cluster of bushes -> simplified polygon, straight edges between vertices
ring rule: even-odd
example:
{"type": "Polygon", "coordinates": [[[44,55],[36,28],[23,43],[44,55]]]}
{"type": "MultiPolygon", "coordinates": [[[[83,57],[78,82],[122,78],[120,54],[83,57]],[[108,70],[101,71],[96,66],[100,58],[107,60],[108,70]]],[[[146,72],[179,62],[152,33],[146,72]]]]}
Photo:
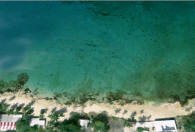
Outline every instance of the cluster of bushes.
{"type": "Polygon", "coordinates": [[[68,105],[75,104],[84,104],[88,101],[92,101],[105,102],[112,104],[115,102],[120,103],[118,104],[122,105],[133,102],[133,101],[138,103],[136,104],[143,104],[144,102],[143,100],[139,99],[138,98],[134,99],[129,98],[129,95],[125,92],[121,90],[118,90],[114,92],[108,92],[104,95],[100,95],[99,93],[92,93],[85,91],[86,92],[81,92],[75,95],[66,92],[62,93],[55,93],[54,95],[54,99],[61,103],[68,105]]]}
{"type": "Polygon", "coordinates": [[[84,119],[89,118],[85,115],[83,115],[76,113],[71,113],[71,117],[67,120],[66,118],[64,121],[60,122],[58,122],[59,117],[62,116],[63,116],[63,115],[56,113],[52,113],[54,114],[49,115],[50,119],[50,121],[49,121],[46,129],[47,131],[56,132],[62,131],[65,132],[84,132],[84,130],[82,130],[80,125],[79,123],[79,119],[82,119],[80,118],[84,119]]]}
{"type": "Polygon", "coordinates": [[[45,132],[45,130],[41,127],[36,126],[32,127],[30,127],[29,122],[30,124],[31,115],[24,115],[22,119],[16,123],[16,128],[17,128],[16,132],[45,132]]]}
{"type": "Polygon", "coordinates": [[[24,86],[29,79],[29,77],[27,73],[22,73],[18,75],[16,80],[7,81],[1,80],[0,81],[0,93],[9,92],[15,92],[21,89],[23,89],[24,86]]]}
{"type": "Polygon", "coordinates": [[[88,92],[84,91],[86,92],[81,92],[77,94],[73,94],[65,92],[61,93],[55,93],[54,95],[54,99],[60,103],[67,104],[65,105],[77,104],[81,104],[81,105],[85,103],[90,100],[93,101],[97,100],[97,97],[100,95],[97,93],[92,93],[88,92]]]}
{"type": "MultiPolygon", "coordinates": [[[[195,97],[195,92],[192,87],[185,91],[185,94],[178,95],[173,92],[169,92],[167,95],[166,89],[162,90],[156,89],[154,95],[160,93],[160,95],[156,97],[156,96],[148,98],[144,97],[141,93],[136,93],[134,90],[138,88],[136,87],[133,89],[131,89],[133,93],[134,91],[135,93],[131,96],[135,98],[130,98],[130,95],[127,93],[121,90],[120,90],[113,92],[107,92],[105,96],[102,96],[101,100],[111,104],[114,102],[117,102],[123,105],[127,103],[132,103],[130,102],[135,101],[139,104],[143,104],[145,99],[158,100],[165,99],[171,102],[179,101],[182,105],[186,104],[189,98],[190,99],[191,99],[195,97]]],[[[65,93],[56,93],[54,96],[54,100],[55,98],[58,102],[68,104],[83,104],[87,102],[89,100],[93,100],[91,101],[97,100],[98,96],[99,98],[100,96],[98,92],[87,92],[87,90],[83,91],[81,90],[77,93],[79,94],[74,95],[69,93],[63,92],[65,93]]],[[[9,92],[16,92],[19,90],[23,89],[25,84],[26,84],[29,79],[29,77],[27,73],[22,73],[18,75],[16,80],[7,81],[1,80],[0,81],[0,93],[9,92]]],[[[164,84],[159,86],[168,87],[169,81],[161,79],[159,79],[158,84],[164,84]],[[163,85],[168,84],[165,86],[163,85]]],[[[31,90],[28,88],[27,88],[23,91],[28,92],[31,90]]],[[[180,84],[183,86],[185,86],[185,84],[180,84]]],[[[158,78],[160,76],[159,74],[158,78]]]]}
{"type": "Polygon", "coordinates": [[[104,94],[106,95],[101,95],[98,93],[91,93],[86,91],[75,95],[69,93],[63,92],[65,93],[56,93],[54,96],[54,100],[55,98],[58,102],[63,103],[67,105],[74,104],[84,104],[88,101],[93,101],[104,102],[112,104],[115,102],[116,102],[121,105],[134,102],[134,103],[139,104],[144,104],[144,100],[150,100],[162,102],[167,101],[171,103],[173,103],[177,101],[179,101],[181,105],[183,105],[187,104],[189,99],[191,99],[195,98],[195,91],[193,90],[187,90],[184,95],[179,95],[171,92],[168,94],[167,95],[166,90],[162,91],[163,90],[155,90],[155,93],[160,93],[159,97],[155,95],[150,97],[146,97],[141,94],[137,93],[137,94],[134,93],[131,95],[121,90],[117,90],[119,91],[111,91],[104,94]]]}
{"type": "Polygon", "coordinates": [[[0,114],[5,114],[9,111],[8,110],[9,105],[2,102],[0,104],[0,114]]]}
{"type": "Polygon", "coordinates": [[[195,130],[195,112],[194,112],[191,114],[186,116],[178,117],[177,116],[177,120],[178,128],[184,130],[186,132],[194,132],[195,130]]]}
{"type": "Polygon", "coordinates": [[[94,114],[89,115],[85,114],[81,114],[73,112],[72,111],[71,116],[68,120],[65,119],[64,121],[60,122],[58,122],[59,117],[63,115],[54,114],[53,116],[53,114],[49,116],[51,120],[48,123],[48,125],[46,129],[47,131],[49,130],[53,132],[54,131],[59,132],[57,131],[70,132],[84,132],[85,130],[81,128],[80,124],[79,123],[79,119],[87,119],[92,121],[90,125],[89,124],[89,128],[93,128],[95,132],[107,132],[109,128],[109,119],[106,113],[94,114]]]}
{"type": "Polygon", "coordinates": [[[92,123],[90,125],[91,128],[94,128],[95,132],[100,132],[98,131],[103,132],[107,132],[109,129],[110,128],[109,123],[109,118],[106,113],[107,112],[103,112],[97,115],[95,114],[93,114],[90,116],[92,123]]]}
{"type": "Polygon", "coordinates": [[[127,93],[121,90],[118,90],[114,92],[108,92],[104,98],[108,103],[112,104],[114,102],[118,102],[122,105],[127,103],[131,103],[133,100],[128,98],[128,97],[127,93]]]}
{"type": "Polygon", "coordinates": [[[137,130],[137,132],[144,132],[148,131],[149,132],[149,128],[145,127],[144,128],[142,127],[138,127],[137,130]]]}

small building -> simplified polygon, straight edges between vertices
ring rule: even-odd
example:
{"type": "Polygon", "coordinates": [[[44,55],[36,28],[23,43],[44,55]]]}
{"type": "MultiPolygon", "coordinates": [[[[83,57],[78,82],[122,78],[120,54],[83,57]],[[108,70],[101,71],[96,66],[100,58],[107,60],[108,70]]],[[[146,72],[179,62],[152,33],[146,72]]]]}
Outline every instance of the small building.
{"type": "Polygon", "coordinates": [[[90,120],[82,119],[80,119],[79,122],[81,127],[84,128],[88,128],[88,127],[91,122],[90,120]]]}
{"type": "Polygon", "coordinates": [[[39,119],[38,117],[36,118],[32,118],[30,121],[30,126],[32,126],[30,127],[37,126],[45,128],[46,124],[46,120],[44,119],[39,119]]]}
{"type": "Polygon", "coordinates": [[[16,129],[16,122],[22,119],[22,115],[13,115],[3,114],[1,115],[0,116],[0,131],[17,130],[16,129]]]}
{"type": "MultiPolygon", "coordinates": [[[[135,131],[139,128],[147,129],[151,132],[178,132],[175,120],[173,119],[170,120],[166,119],[161,119],[159,120],[150,121],[142,122],[137,122],[133,127],[133,131],[135,131]]],[[[127,132],[128,130],[126,127],[124,130],[126,129],[127,132]]],[[[145,132],[148,130],[142,130],[145,132]]]]}
{"type": "Polygon", "coordinates": [[[178,132],[177,129],[175,120],[162,120],[160,121],[154,121],[154,125],[156,132],[178,132]]]}

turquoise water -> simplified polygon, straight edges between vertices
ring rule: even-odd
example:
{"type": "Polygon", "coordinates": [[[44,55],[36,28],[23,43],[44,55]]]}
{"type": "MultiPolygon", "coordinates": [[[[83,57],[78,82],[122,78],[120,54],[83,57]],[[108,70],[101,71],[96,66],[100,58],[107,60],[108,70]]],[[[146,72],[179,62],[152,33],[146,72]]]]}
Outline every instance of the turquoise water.
{"type": "Polygon", "coordinates": [[[141,95],[147,97],[153,96],[159,98],[168,95],[186,95],[190,92],[195,91],[195,2],[189,2],[117,2],[36,2],[0,2],[0,79],[6,79],[8,80],[15,79],[19,73],[25,72],[29,74],[30,79],[26,86],[32,89],[38,88],[40,93],[45,94],[51,94],[55,92],[78,92],[79,90],[88,91],[97,91],[101,93],[108,91],[123,90],[131,95],[141,95]]]}

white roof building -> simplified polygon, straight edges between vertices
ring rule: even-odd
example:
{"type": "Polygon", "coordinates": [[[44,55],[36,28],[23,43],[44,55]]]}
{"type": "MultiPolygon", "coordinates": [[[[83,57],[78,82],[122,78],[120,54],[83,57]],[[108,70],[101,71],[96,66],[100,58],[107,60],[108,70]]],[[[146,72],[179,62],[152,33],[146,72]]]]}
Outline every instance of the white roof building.
{"type": "Polygon", "coordinates": [[[80,126],[83,128],[88,128],[88,127],[91,122],[90,120],[82,119],[80,119],[79,122],[80,122],[80,126]]]}
{"type": "Polygon", "coordinates": [[[39,126],[45,128],[46,124],[46,121],[45,120],[41,120],[38,118],[32,118],[30,121],[30,125],[31,127],[35,126],[39,126]]]}
{"type": "Polygon", "coordinates": [[[0,131],[15,130],[16,130],[16,122],[22,119],[22,115],[13,115],[3,114],[1,115],[0,116],[0,131]]]}
{"type": "Polygon", "coordinates": [[[149,131],[152,132],[178,132],[175,120],[154,120],[156,121],[141,122],[137,122],[132,128],[126,128],[128,127],[124,128],[124,131],[127,132],[131,130],[130,129],[132,130],[131,131],[135,131],[140,127],[145,128],[149,128],[149,131]]]}
{"type": "Polygon", "coordinates": [[[178,132],[177,129],[175,120],[163,120],[161,121],[154,121],[154,125],[156,132],[178,132]]]}

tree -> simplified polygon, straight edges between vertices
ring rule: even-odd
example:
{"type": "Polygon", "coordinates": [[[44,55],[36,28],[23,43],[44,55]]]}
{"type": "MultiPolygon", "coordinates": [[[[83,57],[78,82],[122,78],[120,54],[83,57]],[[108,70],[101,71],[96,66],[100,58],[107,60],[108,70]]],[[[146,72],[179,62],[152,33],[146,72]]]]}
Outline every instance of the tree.
{"type": "Polygon", "coordinates": [[[9,105],[8,104],[0,103],[0,114],[5,114],[7,112],[9,105]]]}
{"type": "Polygon", "coordinates": [[[58,122],[59,115],[60,117],[61,115],[55,112],[53,113],[48,117],[50,117],[50,121],[48,122],[47,131],[48,132],[53,132],[55,130],[57,132],[83,132],[83,129],[82,131],[79,123],[79,120],[82,115],[81,115],[77,113],[71,113],[71,117],[67,120],[66,119],[62,122],[58,122]]]}
{"type": "Polygon", "coordinates": [[[96,122],[92,125],[95,131],[96,132],[106,132],[106,127],[104,123],[105,122],[99,121],[94,121],[96,122]]]}
{"type": "Polygon", "coordinates": [[[145,127],[144,128],[142,127],[138,127],[137,130],[137,132],[142,132],[149,131],[149,128],[145,127]]]}
{"type": "Polygon", "coordinates": [[[29,79],[29,77],[27,73],[22,73],[18,75],[17,80],[17,90],[23,88],[24,84],[26,84],[26,83],[29,79]]]}
{"type": "Polygon", "coordinates": [[[192,113],[192,114],[185,116],[181,117],[181,119],[177,121],[177,122],[179,129],[184,128],[185,131],[188,132],[194,132],[195,130],[195,112],[192,113]]]}
{"type": "Polygon", "coordinates": [[[29,77],[27,73],[22,73],[17,76],[17,80],[11,80],[7,82],[8,81],[0,80],[0,93],[7,92],[13,92],[18,91],[18,90],[23,88],[24,84],[29,80],[29,77]]]}
{"type": "Polygon", "coordinates": [[[101,113],[94,117],[92,117],[92,122],[90,126],[91,127],[95,129],[95,132],[99,132],[97,131],[103,132],[107,132],[109,129],[109,120],[107,114],[104,112],[101,113]]]}
{"type": "Polygon", "coordinates": [[[6,85],[6,82],[2,80],[0,80],[0,92],[3,93],[5,89],[6,85]]]}

